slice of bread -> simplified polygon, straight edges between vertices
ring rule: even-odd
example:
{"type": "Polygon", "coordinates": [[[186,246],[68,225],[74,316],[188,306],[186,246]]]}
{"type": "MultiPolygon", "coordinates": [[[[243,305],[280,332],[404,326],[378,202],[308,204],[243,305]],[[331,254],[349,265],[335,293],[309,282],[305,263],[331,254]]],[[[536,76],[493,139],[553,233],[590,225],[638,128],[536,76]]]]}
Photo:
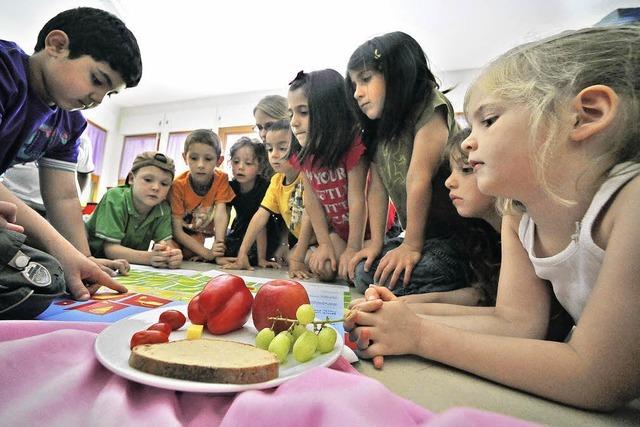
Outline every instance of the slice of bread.
{"type": "Polygon", "coordinates": [[[134,368],[148,373],[171,378],[202,382],[233,384],[249,384],[267,381],[278,377],[279,364],[275,355],[269,352],[244,343],[212,339],[199,339],[195,340],[179,340],[166,343],[138,345],[132,349],[129,359],[129,365],[134,368]]]}

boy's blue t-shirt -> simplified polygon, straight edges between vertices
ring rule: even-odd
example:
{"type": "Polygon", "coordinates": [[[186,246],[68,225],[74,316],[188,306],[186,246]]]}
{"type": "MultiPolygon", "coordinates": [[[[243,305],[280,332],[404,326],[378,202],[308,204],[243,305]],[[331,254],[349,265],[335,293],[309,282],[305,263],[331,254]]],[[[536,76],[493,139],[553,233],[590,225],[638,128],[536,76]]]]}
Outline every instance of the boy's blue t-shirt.
{"type": "Polygon", "coordinates": [[[12,164],[40,160],[40,165],[74,171],[77,158],[79,137],[86,127],[86,121],[80,112],[71,112],[48,106],[29,86],[28,80],[29,72],[29,56],[13,42],[0,40],[0,174],[9,168],[12,164]]]}

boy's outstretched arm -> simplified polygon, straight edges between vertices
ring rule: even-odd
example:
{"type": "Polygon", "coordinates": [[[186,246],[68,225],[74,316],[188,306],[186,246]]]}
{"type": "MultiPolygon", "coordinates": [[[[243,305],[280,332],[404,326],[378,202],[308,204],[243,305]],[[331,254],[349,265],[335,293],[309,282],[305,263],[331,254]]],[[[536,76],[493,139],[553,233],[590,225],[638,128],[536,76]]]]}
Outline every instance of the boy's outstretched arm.
{"type": "Polygon", "coordinates": [[[18,224],[24,228],[30,243],[55,257],[64,269],[66,286],[75,299],[86,299],[103,285],[119,292],[126,292],[127,288],[112,279],[107,273],[103,272],[97,264],[81,253],[61,235],[41,216],[10,192],[4,185],[0,184],[0,200],[15,204],[17,209],[16,219],[18,224]]]}
{"type": "Polygon", "coordinates": [[[88,256],[91,255],[89,247],[85,228],[82,218],[82,208],[78,197],[74,173],[70,171],[46,167],[39,168],[41,192],[47,213],[47,218],[53,227],[82,253],[88,256]]]}
{"type": "Polygon", "coordinates": [[[225,244],[227,230],[229,223],[229,215],[226,203],[224,202],[216,202],[214,206],[214,216],[213,220],[214,224],[214,232],[215,240],[213,250],[214,258],[224,255],[226,247],[225,244]]]}
{"type": "Polygon", "coordinates": [[[99,259],[91,257],[85,226],[82,217],[82,208],[78,197],[74,173],[69,171],[41,166],[39,170],[41,192],[47,213],[47,218],[53,227],[80,252],[90,258],[100,266],[102,270],[111,275],[115,275],[116,270],[126,274],[130,268],[128,262],[123,259],[99,259]]]}

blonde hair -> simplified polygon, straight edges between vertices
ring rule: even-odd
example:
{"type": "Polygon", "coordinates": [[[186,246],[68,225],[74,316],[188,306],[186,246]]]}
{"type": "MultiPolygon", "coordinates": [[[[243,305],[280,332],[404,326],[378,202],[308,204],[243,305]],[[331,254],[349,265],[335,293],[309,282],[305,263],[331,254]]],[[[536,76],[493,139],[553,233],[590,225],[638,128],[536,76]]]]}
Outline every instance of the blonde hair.
{"type": "MultiPolygon", "coordinates": [[[[594,165],[605,165],[600,170],[604,175],[616,164],[627,161],[640,161],[640,107],[638,97],[640,89],[640,26],[615,26],[590,28],[563,33],[540,41],[522,45],[509,51],[491,63],[469,89],[465,98],[465,110],[475,89],[481,87],[508,102],[525,106],[530,112],[531,141],[535,141],[542,133],[545,138],[540,151],[533,155],[534,168],[541,185],[550,195],[565,204],[574,203],[557,196],[546,177],[546,166],[564,139],[562,133],[567,131],[561,127],[561,118],[569,112],[570,100],[582,90],[593,85],[606,85],[615,91],[620,101],[617,115],[612,124],[598,137],[611,142],[609,149],[599,157],[593,160],[594,165]]],[[[513,207],[511,201],[506,200],[505,208],[513,207]]]]}
{"type": "Polygon", "coordinates": [[[277,120],[287,119],[289,118],[288,107],[288,103],[286,98],[282,96],[278,95],[268,95],[261,99],[253,110],[253,114],[255,115],[256,111],[260,110],[265,114],[270,117],[277,120]]]}

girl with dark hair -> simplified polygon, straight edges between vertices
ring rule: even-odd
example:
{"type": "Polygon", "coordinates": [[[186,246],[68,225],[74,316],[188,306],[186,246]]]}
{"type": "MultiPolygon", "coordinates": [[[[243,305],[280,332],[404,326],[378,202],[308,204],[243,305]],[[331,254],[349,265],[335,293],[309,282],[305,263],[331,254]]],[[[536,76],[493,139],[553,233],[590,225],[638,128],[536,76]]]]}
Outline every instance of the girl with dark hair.
{"type": "MultiPolygon", "coordinates": [[[[302,148],[295,158],[302,171],[305,188],[305,211],[309,220],[303,222],[304,237],[310,236],[311,224],[319,246],[311,253],[308,264],[312,272],[327,281],[334,280],[337,274],[346,278],[346,266],[351,257],[362,247],[365,220],[364,189],[366,174],[366,163],[362,157],[364,150],[355,121],[346,104],[343,78],[336,70],[327,69],[308,73],[300,72],[290,84],[288,98],[292,130],[302,148]]],[[[303,262],[309,242],[302,238],[296,252],[290,257],[290,261],[303,262]]]]}
{"type": "MultiPolygon", "coordinates": [[[[290,84],[288,98],[292,130],[300,144],[301,148],[295,159],[301,169],[305,186],[305,211],[309,220],[303,222],[303,237],[309,237],[312,226],[318,245],[310,254],[308,262],[310,269],[323,280],[331,281],[337,276],[347,279],[348,263],[363,246],[366,220],[365,187],[368,163],[363,156],[365,149],[360,136],[360,131],[347,103],[343,77],[336,70],[327,69],[308,73],[300,72],[290,84]]],[[[308,245],[298,243],[298,252],[291,257],[294,261],[302,262],[308,245]]]]}
{"type": "MultiPolygon", "coordinates": [[[[222,267],[226,269],[253,269],[249,260],[250,250],[263,230],[267,225],[273,214],[280,214],[289,231],[287,242],[279,243],[287,248],[292,247],[294,252],[300,233],[304,208],[303,201],[303,187],[299,171],[291,162],[290,156],[292,152],[297,152],[298,148],[293,138],[288,120],[281,120],[273,123],[267,132],[265,146],[270,163],[275,172],[255,214],[251,218],[239,248],[235,259],[222,267]]],[[[281,264],[268,262],[267,267],[279,268],[281,264]]]]}
{"type": "MultiPolygon", "coordinates": [[[[233,261],[232,257],[236,257],[252,217],[258,209],[269,185],[270,174],[265,174],[266,165],[271,171],[268,161],[265,145],[259,140],[241,136],[230,148],[230,162],[233,178],[229,183],[236,196],[229,205],[235,209],[235,217],[227,233],[225,257],[216,259],[216,264],[223,265],[233,261]]],[[[280,228],[272,215],[268,221],[267,226],[261,230],[256,239],[256,243],[251,248],[248,255],[250,264],[262,267],[275,267],[271,260],[280,243],[280,228]]]]}
{"type": "Polygon", "coordinates": [[[410,36],[401,32],[393,32],[371,39],[356,49],[349,60],[346,81],[350,104],[363,130],[363,138],[371,164],[371,183],[368,195],[369,219],[371,226],[371,244],[359,251],[349,265],[350,274],[359,290],[363,292],[372,283],[385,284],[398,295],[413,293],[450,291],[467,285],[470,272],[468,265],[450,239],[454,230],[464,226],[464,221],[454,210],[443,182],[449,174],[447,165],[441,162],[442,153],[449,136],[457,130],[452,106],[439,90],[435,77],[429,69],[427,59],[420,45],[410,36]],[[389,196],[395,205],[406,236],[384,241],[384,222],[389,196]],[[395,286],[400,279],[405,286],[395,286]]]}
{"type": "Polygon", "coordinates": [[[640,250],[640,127],[640,26],[609,26],[570,31],[514,48],[487,66],[467,91],[464,110],[473,130],[463,143],[481,191],[499,198],[502,212],[502,261],[495,308],[469,307],[465,315],[419,316],[384,287],[371,286],[344,324],[353,341],[358,341],[358,356],[379,358],[385,355],[411,354],[445,364],[500,384],[575,407],[605,412],[624,407],[640,395],[640,321],[638,281],[640,250]],[[561,343],[545,340],[554,294],[576,325],[561,343]]]}

